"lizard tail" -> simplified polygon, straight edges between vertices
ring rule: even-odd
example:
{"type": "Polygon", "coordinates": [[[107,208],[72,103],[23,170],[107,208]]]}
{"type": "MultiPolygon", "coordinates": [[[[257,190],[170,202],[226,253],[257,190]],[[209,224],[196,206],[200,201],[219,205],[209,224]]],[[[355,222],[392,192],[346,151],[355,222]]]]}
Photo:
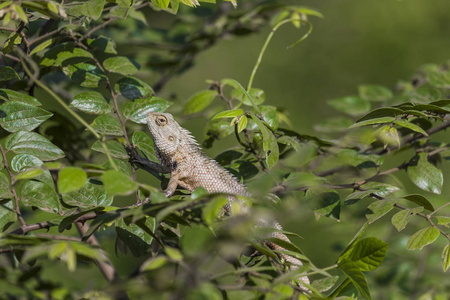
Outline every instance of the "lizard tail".
{"type": "MultiPolygon", "coordinates": [[[[282,253],[277,253],[278,256],[285,261],[289,263],[290,267],[290,270],[295,270],[299,268],[299,267],[303,265],[302,261],[292,256],[282,253]]],[[[274,243],[268,241],[267,245],[273,250],[286,250],[286,249],[274,243]]],[[[306,284],[310,284],[310,279],[306,276],[301,276],[297,278],[297,280],[306,284]]],[[[277,232],[276,237],[286,241],[290,242],[289,238],[285,235],[277,232]]],[[[304,285],[300,283],[298,285],[301,290],[306,293],[310,293],[310,290],[304,285]]]]}

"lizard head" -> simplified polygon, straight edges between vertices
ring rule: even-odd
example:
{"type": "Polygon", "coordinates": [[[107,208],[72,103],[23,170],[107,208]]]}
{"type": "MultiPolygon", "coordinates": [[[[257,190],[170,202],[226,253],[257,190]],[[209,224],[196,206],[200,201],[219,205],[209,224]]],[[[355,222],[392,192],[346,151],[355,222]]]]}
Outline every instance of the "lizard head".
{"type": "Polygon", "coordinates": [[[183,133],[182,132],[182,127],[176,122],[171,114],[167,113],[159,113],[149,112],[147,115],[147,123],[155,144],[160,153],[167,157],[173,157],[177,151],[180,144],[182,144],[183,133]]]}

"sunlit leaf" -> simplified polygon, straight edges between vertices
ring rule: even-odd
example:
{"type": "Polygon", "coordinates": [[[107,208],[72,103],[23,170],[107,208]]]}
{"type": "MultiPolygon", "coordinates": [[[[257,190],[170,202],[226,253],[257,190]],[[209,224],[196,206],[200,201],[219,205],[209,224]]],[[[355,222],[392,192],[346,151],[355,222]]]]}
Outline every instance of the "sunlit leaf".
{"type": "Polygon", "coordinates": [[[8,89],[0,89],[0,99],[4,100],[5,101],[17,102],[21,102],[36,106],[41,106],[41,103],[35,98],[29,95],[22,92],[12,90],[8,89]]]}
{"type": "Polygon", "coordinates": [[[106,101],[104,96],[97,92],[92,91],[86,92],[81,93],[74,97],[74,98],[70,104],[70,106],[78,109],[79,110],[89,114],[107,114],[113,111],[112,105],[106,101]]]}
{"type": "Polygon", "coordinates": [[[31,154],[35,156],[44,161],[55,160],[64,157],[63,151],[58,148],[47,139],[40,135],[34,132],[20,131],[8,136],[5,143],[6,148],[16,153],[21,154],[31,154]]]}
{"type": "Polygon", "coordinates": [[[114,117],[111,115],[101,115],[95,119],[91,125],[98,133],[106,135],[118,136],[122,136],[124,134],[123,131],[122,127],[118,119],[114,117]]]}
{"type": "Polygon", "coordinates": [[[61,205],[58,196],[53,188],[43,182],[30,180],[24,183],[21,187],[19,191],[22,203],[27,206],[31,206],[36,207],[42,210],[55,213],[61,209],[61,205]]]}
{"type": "Polygon", "coordinates": [[[116,82],[114,88],[117,93],[121,93],[125,97],[129,99],[147,98],[153,95],[154,93],[153,89],[147,84],[141,80],[137,78],[133,77],[125,77],[116,82]]]}
{"type": "Polygon", "coordinates": [[[421,250],[423,247],[432,243],[439,237],[440,233],[438,229],[430,226],[431,227],[424,228],[420,230],[411,236],[408,241],[406,246],[408,250],[421,250]]]}
{"type": "Polygon", "coordinates": [[[217,95],[217,91],[211,90],[205,90],[196,93],[189,98],[186,104],[183,109],[183,114],[187,115],[197,113],[203,110],[209,106],[217,95]]]}
{"type": "Polygon", "coordinates": [[[117,73],[123,75],[132,75],[138,71],[139,67],[136,62],[132,61],[130,58],[123,56],[118,56],[114,57],[111,57],[106,59],[103,63],[104,68],[108,71],[110,72],[117,73]]]}
{"type": "Polygon", "coordinates": [[[412,182],[417,186],[422,189],[436,194],[440,194],[442,189],[443,183],[443,175],[441,170],[436,167],[427,161],[427,153],[419,153],[410,163],[407,169],[407,173],[412,182]]]}
{"type": "Polygon", "coordinates": [[[106,192],[111,195],[127,195],[132,193],[138,188],[138,184],[126,175],[119,171],[109,170],[104,173],[101,178],[105,188],[106,192]]]}
{"type": "Polygon", "coordinates": [[[87,180],[87,176],[86,172],[82,169],[77,167],[68,167],[61,170],[58,175],[58,189],[59,193],[64,194],[78,190],[83,186],[84,186],[87,180]]]}
{"type": "Polygon", "coordinates": [[[52,116],[53,114],[36,106],[21,102],[11,101],[0,105],[0,126],[6,130],[10,132],[15,132],[23,130],[30,131],[37,127],[52,116]]]}
{"type": "Polygon", "coordinates": [[[152,98],[136,99],[125,103],[122,109],[122,112],[125,118],[137,123],[141,124],[145,124],[148,122],[146,117],[149,112],[163,112],[173,103],[158,97],[150,97],[152,98]]]}

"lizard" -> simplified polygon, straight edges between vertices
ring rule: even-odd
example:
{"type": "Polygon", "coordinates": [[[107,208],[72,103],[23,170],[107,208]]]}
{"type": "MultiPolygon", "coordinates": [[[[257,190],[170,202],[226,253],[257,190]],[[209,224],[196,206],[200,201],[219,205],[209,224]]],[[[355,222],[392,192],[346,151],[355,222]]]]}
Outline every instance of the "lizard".
{"type": "MultiPolygon", "coordinates": [[[[147,122],[154,144],[155,155],[159,162],[154,162],[140,156],[136,152],[131,162],[139,164],[144,169],[151,172],[166,173],[170,173],[170,179],[164,194],[168,197],[172,196],[175,192],[178,186],[192,192],[199,187],[204,188],[209,194],[216,193],[222,193],[230,195],[229,202],[224,209],[226,214],[230,213],[231,202],[235,201],[239,201],[241,209],[241,213],[248,213],[249,209],[243,201],[237,200],[237,197],[232,197],[232,195],[239,196],[251,197],[245,186],[240,182],[228,171],[217,162],[209,157],[203,152],[198,143],[190,132],[179,125],[171,114],[167,113],[159,113],[149,112],[146,117],[147,122]]],[[[266,220],[260,220],[257,225],[261,227],[270,227],[276,230],[269,235],[274,237],[290,242],[289,238],[281,232],[282,228],[279,223],[266,220]]],[[[299,259],[283,253],[277,253],[279,257],[290,263],[291,269],[296,269],[303,264],[299,259]]],[[[285,250],[284,248],[271,242],[266,243],[272,250],[285,250]]],[[[309,278],[306,276],[300,276],[298,280],[309,285],[309,278]]],[[[304,285],[299,285],[303,292],[308,292],[308,290],[304,285]]]]}

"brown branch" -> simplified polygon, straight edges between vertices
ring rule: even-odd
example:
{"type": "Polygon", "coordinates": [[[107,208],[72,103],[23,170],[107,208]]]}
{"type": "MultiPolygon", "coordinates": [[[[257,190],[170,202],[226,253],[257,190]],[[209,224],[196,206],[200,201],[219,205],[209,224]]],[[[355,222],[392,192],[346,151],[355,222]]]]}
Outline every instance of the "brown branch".
{"type": "MultiPolygon", "coordinates": [[[[97,266],[102,273],[105,278],[110,282],[111,282],[118,278],[115,270],[111,262],[106,256],[103,251],[102,254],[102,259],[104,260],[97,260],[95,261],[97,266]]],[[[89,225],[86,223],[75,223],[76,226],[79,233],[81,237],[85,236],[86,233],[89,229],[89,225]]],[[[88,243],[94,246],[100,247],[100,244],[95,236],[92,234],[87,240],[88,243]]]]}
{"type": "Polygon", "coordinates": [[[54,30],[36,38],[32,39],[29,43],[30,46],[37,42],[38,42],[60,32],[61,31],[65,29],[65,27],[61,27],[61,28],[54,30]]]}
{"type": "Polygon", "coordinates": [[[94,27],[90,30],[84,35],[81,37],[80,42],[87,38],[93,33],[98,30],[105,27],[109,24],[117,20],[119,18],[117,17],[113,17],[109,19],[108,20],[103,22],[95,27],[94,27]]]}
{"type": "Polygon", "coordinates": [[[20,62],[20,59],[12,55],[8,54],[0,53],[1,56],[4,56],[14,61],[19,62],[20,62]]]}
{"type": "MultiPolygon", "coordinates": [[[[414,214],[421,217],[428,221],[431,226],[439,230],[440,233],[450,241],[450,234],[447,233],[440,228],[437,227],[431,219],[431,216],[423,213],[418,213],[414,214]]],[[[394,206],[400,209],[404,210],[409,209],[405,207],[396,203],[394,206]]]]}
{"type": "MultiPolygon", "coordinates": [[[[48,229],[52,227],[57,225],[50,222],[44,221],[42,222],[26,225],[25,225],[11,232],[10,234],[24,235],[28,233],[29,232],[42,229],[48,229]]],[[[95,219],[101,212],[97,213],[89,213],[79,217],[72,223],[76,223],[78,222],[82,223],[89,220],[95,219]]]]}
{"type": "MultiPolygon", "coordinates": [[[[385,149],[381,149],[377,151],[373,152],[373,154],[377,154],[379,155],[384,154],[397,149],[400,151],[405,146],[408,144],[427,137],[427,136],[418,133],[414,135],[410,136],[407,137],[402,140],[400,144],[400,148],[392,147],[388,147],[385,149]]],[[[450,126],[450,121],[444,121],[443,123],[427,131],[428,136],[430,136],[436,133],[446,129],[450,126]]],[[[338,172],[344,168],[346,167],[344,166],[340,166],[327,170],[315,173],[318,176],[323,177],[332,175],[338,172]]],[[[432,154],[434,154],[439,153],[437,152],[432,154]]]]}

